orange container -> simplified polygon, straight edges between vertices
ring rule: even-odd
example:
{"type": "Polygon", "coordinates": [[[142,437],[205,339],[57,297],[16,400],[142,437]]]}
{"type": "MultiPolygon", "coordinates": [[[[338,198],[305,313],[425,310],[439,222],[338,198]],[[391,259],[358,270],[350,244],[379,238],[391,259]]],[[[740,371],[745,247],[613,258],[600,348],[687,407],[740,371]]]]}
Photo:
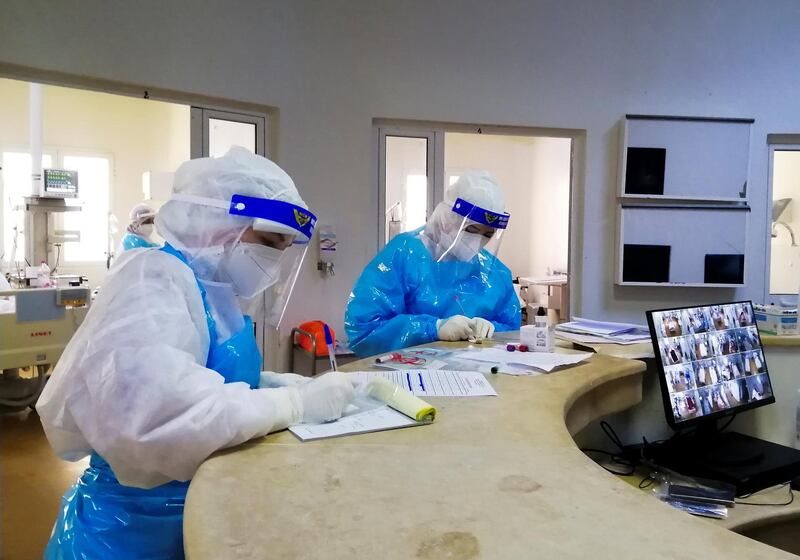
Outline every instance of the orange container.
{"type": "MultiPolygon", "coordinates": [[[[295,343],[307,351],[312,352],[315,346],[315,356],[328,356],[329,354],[325,339],[324,322],[319,320],[315,321],[311,321],[301,324],[298,329],[308,334],[308,337],[302,333],[296,333],[295,339],[295,343]]],[[[329,327],[331,334],[331,338],[335,343],[335,331],[329,327]]]]}

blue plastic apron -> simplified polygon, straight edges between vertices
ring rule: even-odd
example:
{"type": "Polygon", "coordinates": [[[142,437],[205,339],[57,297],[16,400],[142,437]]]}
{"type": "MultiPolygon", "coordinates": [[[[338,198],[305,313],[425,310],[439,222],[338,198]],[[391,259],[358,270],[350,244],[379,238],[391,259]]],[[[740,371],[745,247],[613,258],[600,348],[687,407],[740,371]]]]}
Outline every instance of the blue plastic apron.
{"type": "Polygon", "coordinates": [[[157,245],[148,241],[141,236],[131,233],[127,233],[123,238],[121,243],[123,250],[129,250],[139,248],[156,247],[157,245]]]}
{"type": "MultiPolygon", "coordinates": [[[[107,462],[94,452],[90,460],[90,465],[76,483],[62,498],[60,511],[44,555],[45,560],[141,560],[175,560],[184,558],[182,532],[184,502],[189,483],[174,481],[148,490],[124,486],[118,482],[107,462]]],[[[204,287],[197,281],[205,309],[211,345],[205,366],[223,375],[226,383],[245,382],[252,388],[258,387],[262,362],[261,354],[256,344],[251,317],[245,316],[245,327],[223,343],[216,343],[216,324],[210,312],[204,287]]],[[[189,266],[183,255],[168,244],[160,249],[176,257],[189,266]]]]}

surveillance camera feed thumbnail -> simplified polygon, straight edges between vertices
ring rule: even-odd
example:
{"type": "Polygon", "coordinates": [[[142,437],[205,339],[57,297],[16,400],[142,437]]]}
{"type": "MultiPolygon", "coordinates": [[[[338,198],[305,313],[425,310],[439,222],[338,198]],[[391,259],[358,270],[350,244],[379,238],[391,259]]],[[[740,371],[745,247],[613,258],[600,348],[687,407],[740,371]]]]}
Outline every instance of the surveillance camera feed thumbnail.
{"type": "Polygon", "coordinates": [[[773,396],[751,302],[744,302],[653,312],[652,318],[675,424],[725,411],[747,406],[773,396]]]}

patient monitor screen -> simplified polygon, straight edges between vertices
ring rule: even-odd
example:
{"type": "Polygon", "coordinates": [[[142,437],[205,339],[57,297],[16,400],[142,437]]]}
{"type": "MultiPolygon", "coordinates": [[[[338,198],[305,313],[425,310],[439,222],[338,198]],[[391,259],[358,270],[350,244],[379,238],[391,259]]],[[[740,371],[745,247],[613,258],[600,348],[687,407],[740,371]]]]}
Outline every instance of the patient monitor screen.
{"type": "Polygon", "coordinates": [[[774,399],[751,302],[734,303],[648,312],[656,356],[660,363],[660,371],[663,376],[662,387],[667,393],[673,423],[677,425],[696,419],[771,403],[774,399]]]}

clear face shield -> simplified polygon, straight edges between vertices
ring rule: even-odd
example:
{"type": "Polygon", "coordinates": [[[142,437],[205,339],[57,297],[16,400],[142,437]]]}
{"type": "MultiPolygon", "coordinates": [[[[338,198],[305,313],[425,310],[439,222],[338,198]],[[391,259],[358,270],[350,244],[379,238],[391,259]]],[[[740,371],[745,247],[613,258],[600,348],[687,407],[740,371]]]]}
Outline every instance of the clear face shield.
{"type": "Polygon", "coordinates": [[[230,271],[236,271],[237,278],[233,278],[234,288],[242,298],[257,298],[265,287],[269,288],[264,296],[265,310],[265,322],[274,327],[278,327],[284,315],[317,221],[316,216],[305,208],[288,202],[237,195],[231,198],[229,214],[255,218],[252,227],[256,237],[261,240],[261,244],[240,243],[234,248],[231,259],[237,259],[227,267],[230,271]]]}
{"type": "Polygon", "coordinates": [[[441,243],[446,248],[436,262],[451,261],[472,262],[476,259],[482,266],[491,267],[497,258],[502,238],[510,217],[509,213],[500,213],[485,209],[459,198],[454,204],[451,210],[462,219],[456,231],[443,235],[441,243]]]}

